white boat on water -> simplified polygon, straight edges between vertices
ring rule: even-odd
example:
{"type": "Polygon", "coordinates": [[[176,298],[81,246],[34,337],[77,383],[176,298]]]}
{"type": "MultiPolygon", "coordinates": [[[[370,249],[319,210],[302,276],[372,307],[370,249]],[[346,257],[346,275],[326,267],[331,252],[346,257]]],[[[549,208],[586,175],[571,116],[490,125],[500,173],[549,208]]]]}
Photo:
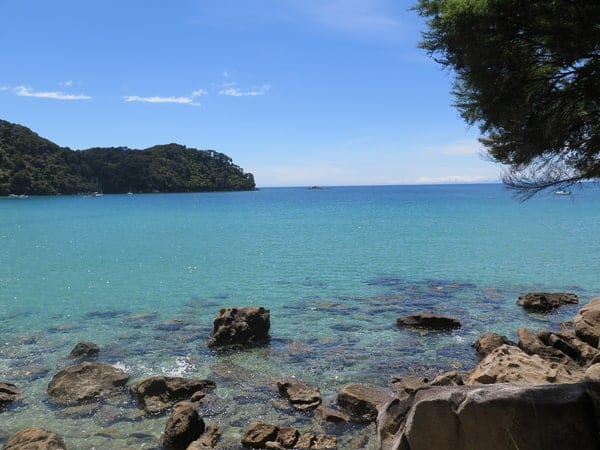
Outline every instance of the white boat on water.
{"type": "Polygon", "coordinates": [[[554,191],[555,196],[556,195],[571,195],[571,192],[567,190],[561,189],[554,191]]]}

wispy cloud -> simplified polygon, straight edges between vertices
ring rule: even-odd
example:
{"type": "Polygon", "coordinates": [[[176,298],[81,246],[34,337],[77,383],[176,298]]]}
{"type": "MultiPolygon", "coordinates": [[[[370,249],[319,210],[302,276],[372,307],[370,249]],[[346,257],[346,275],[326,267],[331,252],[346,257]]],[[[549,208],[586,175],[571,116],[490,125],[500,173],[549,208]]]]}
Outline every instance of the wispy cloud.
{"type": "Polygon", "coordinates": [[[206,95],[206,91],[202,89],[196,89],[188,96],[136,96],[138,95],[124,96],[123,99],[127,102],[139,102],[144,103],[167,104],[183,104],[195,106],[199,106],[202,105],[195,100],[201,96],[206,95]]]}
{"type": "Polygon", "coordinates": [[[24,86],[18,86],[13,88],[3,89],[12,91],[15,95],[25,97],[41,98],[57,100],[88,100],[93,97],[87,95],[81,94],[73,94],[65,93],[61,91],[35,91],[34,89],[24,86]]]}
{"type": "Polygon", "coordinates": [[[451,144],[446,146],[441,149],[443,154],[450,155],[470,155],[481,154],[485,151],[482,145],[477,139],[466,139],[451,144]]]}
{"type": "Polygon", "coordinates": [[[223,84],[222,88],[219,92],[219,94],[229,96],[235,97],[250,96],[261,96],[266,94],[270,88],[270,85],[263,85],[263,86],[246,90],[239,89],[235,83],[227,83],[223,84]]]}
{"type": "Polygon", "coordinates": [[[68,80],[59,83],[60,85],[66,87],[70,87],[72,86],[74,82],[72,80],[68,80]]]}

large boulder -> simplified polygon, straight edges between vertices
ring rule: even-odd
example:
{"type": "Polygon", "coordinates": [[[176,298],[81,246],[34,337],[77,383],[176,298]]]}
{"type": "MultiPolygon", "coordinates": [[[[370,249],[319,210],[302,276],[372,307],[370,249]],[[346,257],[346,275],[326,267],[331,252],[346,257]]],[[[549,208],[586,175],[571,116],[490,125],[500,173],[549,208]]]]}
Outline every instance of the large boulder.
{"type": "Polygon", "coordinates": [[[590,345],[595,348],[599,348],[600,340],[600,297],[592,300],[580,309],[574,320],[575,330],[577,336],[590,345]]]}
{"type": "Polygon", "coordinates": [[[518,306],[522,306],[526,310],[538,312],[547,312],[566,304],[578,304],[578,295],[571,293],[529,293],[518,297],[517,304],[518,306]]]}
{"type": "Polygon", "coordinates": [[[186,401],[175,404],[172,413],[166,423],[163,438],[163,450],[186,450],[189,445],[203,434],[205,430],[205,424],[202,418],[199,414],[194,403],[186,401]]]}
{"type": "Polygon", "coordinates": [[[406,326],[434,330],[447,330],[461,327],[460,321],[451,317],[425,312],[399,317],[396,322],[398,327],[402,327],[406,326]]]}
{"type": "Polygon", "coordinates": [[[277,384],[279,394],[283,397],[287,399],[294,408],[300,410],[312,410],[317,408],[322,403],[321,395],[318,389],[310,386],[299,380],[292,380],[290,381],[279,381],[277,384]]]}
{"type": "Polygon", "coordinates": [[[546,330],[542,330],[538,334],[539,339],[545,344],[559,350],[581,365],[586,366],[600,362],[600,350],[596,349],[580,339],[573,332],[565,332],[557,333],[546,330]]]}
{"type": "Polygon", "coordinates": [[[378,432],[381,450],[470,450],[474,449],[497,450],[563,450],[567,449],[590,450],[600,448],[600,406],[597,402],[600,397],[600,384],[572,384],[525,386],[505,384],[490,386],[476,386],[438,387],[418,391],[412,398],[405,400],[395,399],[387,404],[378,419],[378,432]]]}
{"type": "Polygon", "coordinates": [[[524,327],[517,329],[518,345],[525,353],[532,355],[537,355],[548,360],[559,361],[563,360],[567,356],[558,349],[547,345],[543,342],[538,334],[531,330],[524,327]]]}
{"type": "Polygon", "coordinates": [[[573,383],[579,381],[583,378],[584,372],[578,365],[574,367],[560,362],[548,361],[537,355],[529,355],[517,347],[507,345],[503,345],[494,350],[477,365],[464,384],[482,384],[505,383],[528,384],[563,383],[573,383]]]}
{"type": "Polygon", "coordinates": [[[269,340],[270,318],[270,311],[262,307],[241,307],[237,308],[222,308],[214,321],[213,330],[207,344],[210,347],[256,344],[265,342],[269,340]]]}
{"type": "Polygon", "coordinates": [[[130,387],[131,394],[145,411],[151,414],[161,413],[175,403],[182,400],[189,399],[199,391],[203,392],[209,389],[214,389],[216,386],[214,382],[210,380],[191,379],[180,377],[154,376],[133,383],[130,387]]]}
{"type": "Polygon", "coordinates": [[[15,385],[7,382],[0,382],[0,410],[1,410],[11,403],[15,401],[20,398],[21,392],[15,385]]]}
{"type": "Polygon", "coordinates": [[[374,387],[356,384],[345,385],[338,393],[337,400],[337,406],[354,421],[359,422],[372,422],[376,420],[380,408],[393,398],[394,396],[391,390],[381,387],[374,387]]]}
{"type": "Polygon", "coordinates": [[[48,396],[56,403],[64,405],[77,404],[95,400],[104,397],[108,397],[116,394],[122,391],[124,385],[128,382],[129,376],[126,372],[107,364],[90,362],[84,362],[79,364],[68,367],[62,370],[53,377],[48,386],[47,391],[48,396]]]}
{"type": "Polygon", "coordinates": [[[38,427],[32,427],[19,430],[18,432],[10,436],[2,448],[4,450],[66,450],[67,448],[63,439],[55,433],[38,427]]]}

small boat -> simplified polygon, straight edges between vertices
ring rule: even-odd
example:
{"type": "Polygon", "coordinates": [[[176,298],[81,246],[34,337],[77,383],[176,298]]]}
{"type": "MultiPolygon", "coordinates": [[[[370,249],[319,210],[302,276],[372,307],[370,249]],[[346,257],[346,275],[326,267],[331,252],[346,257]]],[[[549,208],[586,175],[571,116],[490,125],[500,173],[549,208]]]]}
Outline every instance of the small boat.
{"type": "Polygon", "coordinates": [[[562,189],[559,189],[554,192],[555,195],[571,195],[571,191],[566,190],[562,189]]]}

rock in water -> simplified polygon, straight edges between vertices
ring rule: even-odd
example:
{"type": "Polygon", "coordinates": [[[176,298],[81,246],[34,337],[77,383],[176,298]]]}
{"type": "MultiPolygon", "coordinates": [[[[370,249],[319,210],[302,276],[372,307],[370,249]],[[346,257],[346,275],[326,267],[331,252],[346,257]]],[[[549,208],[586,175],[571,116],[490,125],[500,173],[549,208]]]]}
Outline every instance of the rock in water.
{"type": "Polygon", "coordinates": [[[210,347],[257,344],[266,342],[269,338],[270,320],[270,311],[262,307],[240,307],[238,308],[227,308],[221,309],[214,321],[213,330],[207,344],[210,347]]]}
{"type": "Polygon", "coordinates": [[[92,342],[79,342],[72,350],[69,355],[70,358],[89,358],[94,357],[98,355],[100,350],[98,345],[92,342]]]}
{"type": "Polygon", "coordinates": [[[531,311],[544,312],[552,310],[566,304],[578,304],[578,295],[571,293],[529,293],[519,297],[518,296],[517,305],[531,311]]]}
{"type": "Polygon", "coordinates": [[[295,380],[284,382],[281,381],[277,383],[279,394],[283,397],[289,400],[290,404],[295,408],[299,410],[311,410],[317,408],[321,403],[322,399],[318,389],[311,387],[300,381],[295,380]]]}
{"type": "Polygon", "coordinates": [[[149,377],[134,383],[130,387],[130,391],[132,395],[146,412],[153,414],[160,413],[178,401],[191,398],[197,392],[215,388],[216,386],[214,382],[210,380],[190,379],[179,377],[154,376],[156,377],[149,377]]]}
{"type": "Polygon", "coordinates": [[[393,393],[389,390],[381,387],[373,387],[355,384],[351,384],[343,387],[339,392],[337,398],[337,405],[342,411],[350,416],[353,421],[362,422],[373,422],[377,417],[379,408],[389,401],[393,397],[393,393]]]}
{"type": "Polygon", "coordinates": [[[65,405],[82,403],[105,397],[111,396],[121,391],[123,386],[128,382],[129,375],[125,372],[110,365],[101,363],[84,362],[79,364],[68,367],[62,370],[53,377],[48,386],[47,392],[50,398],[56,403],[65,405]]]}
{"type": "Polygon", "coordinates": [[[186,401],[177,404],[173,407],[173,411],[166,424],[163,439],[163,446],[164,450],[186,450],[189,445],[203,434],[205,430],[205,423],[198,413],[194,403],[186,401]]]}
{"type": "Polygon", "coordinates": [[[438,387],[418,391],[414,397],[406,400],[394,399],[385,406],[378,419],[378,432],[381,450],[471,450],[475,449],[496,450],[542,450],[563,450],[568,449],[589,450],[600,448],[600,430],[596,415],[599,407],[600,384],[571,384],[524,386],[513,385],[438,387]]]}
{"type": "Polygon", "coordinates": [[[67,448],[62,438],[57,434],[38,427],[31,427],[22,429],[10,437],[6,442],[2,448],[4,450],[66,450],[67,448]]]}
{"type": "Polygon", "coordinates": [[[495,349],[505,344],[510,345],[518,345],[511,341],[505,336],[494,333],[489,332],[481,335],[473,345],[479,357],[483,358],[493,351],[495,349]]]}
{"type": "Polygon", "coordinates": [[[460,321],[454,318],[425,312],[423,312],[418,314],[403,316],[397,319],[397,327],[406,326],[429,329],[436,330],[452,329],[461,327],[460,321]]]}
{"type": "Polygon", "coordinates": [[[20,390],[13,384],[5,382],[0,382],[0,410],[20,398],[21,394],[20,390]]]}

